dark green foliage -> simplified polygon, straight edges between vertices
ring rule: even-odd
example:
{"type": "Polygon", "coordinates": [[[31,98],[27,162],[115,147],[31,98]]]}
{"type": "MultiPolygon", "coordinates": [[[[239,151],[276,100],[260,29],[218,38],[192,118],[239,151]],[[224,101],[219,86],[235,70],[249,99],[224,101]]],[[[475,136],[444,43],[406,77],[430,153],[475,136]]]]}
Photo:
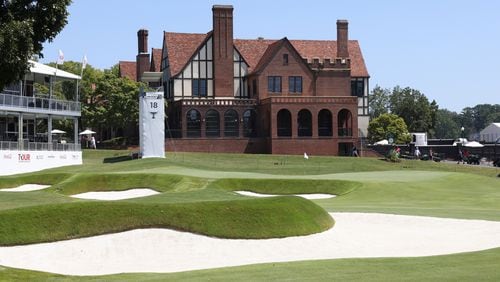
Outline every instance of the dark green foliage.
{"type": "Polygon", "coordinates": [[[381,88],[378,84],[372,91],[369,96],[369,100],[370,118],[372,119],[378,117],[382,114],[388,113],[390,105],[390,97],[391,93],[390,89],[385,88],[385,89],[381,88]]]}
{"type": "Polygon", "coordinates": [[[368,128],[368,137],[371,143],[376,142],[385,139],[389,139],[390,135],[394,140],[394,143],[398,144],[402,144],[406,143],[410,141],[410,136],[405,122],[402,118],[397,116],[397,115],[386,113],[370,121],[368,128]]]}
{"type": "Polygon", "coordinates": [[[9,1],[0,1],[0,89],[10,83],[20,79],[29,68],[28,61],[34,54],[43,57],[42,50],[44,42],[53,40],[66,24],[68,14],[67,7],[72,0],[33,1],[23,0],[13,0],[9,1]]]}
{"type": "Polygon", "coordinates": [[[401,160],[399,154],[393,149],[391,150],[390,150],[386,156],[386,160],[391,161],[389,162],[393,162],[397,163],[402,161],[401,160]]]}
{"type": "Polygon", "coordinates": [[[425,95],[418,90],[407,87],[402,89],[397,85],[393,90],[390,100],[390,112],[404,119],[409,132],[430,132],[434,129],[435,123],[435,112],[437,111],[438,107],[436,102],[429,103],[429,102],[425,95]]]}

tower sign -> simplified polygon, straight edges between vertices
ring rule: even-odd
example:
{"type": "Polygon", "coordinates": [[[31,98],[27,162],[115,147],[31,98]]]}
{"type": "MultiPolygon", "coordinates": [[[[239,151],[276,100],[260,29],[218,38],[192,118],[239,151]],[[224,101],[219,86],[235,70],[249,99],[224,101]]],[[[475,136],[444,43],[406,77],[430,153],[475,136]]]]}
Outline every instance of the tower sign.
{"type": "Polygon", "coordinates": [[[164,118],[164,103],[163,92],[143,92],[142,88],[139,97],[139,124],[140,146],[140,153],[143,158],[149,158],[156,157],[165,158],[165,141],[164,118]]]}

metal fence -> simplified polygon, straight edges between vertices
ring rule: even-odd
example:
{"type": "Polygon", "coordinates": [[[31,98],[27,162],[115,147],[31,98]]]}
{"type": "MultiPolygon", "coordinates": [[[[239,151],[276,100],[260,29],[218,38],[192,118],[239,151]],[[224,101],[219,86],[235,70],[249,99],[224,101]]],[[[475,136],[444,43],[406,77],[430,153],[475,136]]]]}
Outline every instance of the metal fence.
{"type": "Polygon", "coordinates": [[[0,141],[0,150],[17,150],[40,151],[81,151],[81,144],[77,143],[59,143],[55,142],[51,143],[43,142],[32,142],[24,141],[21,147],[19,142],[6,141],[0,141]]]}

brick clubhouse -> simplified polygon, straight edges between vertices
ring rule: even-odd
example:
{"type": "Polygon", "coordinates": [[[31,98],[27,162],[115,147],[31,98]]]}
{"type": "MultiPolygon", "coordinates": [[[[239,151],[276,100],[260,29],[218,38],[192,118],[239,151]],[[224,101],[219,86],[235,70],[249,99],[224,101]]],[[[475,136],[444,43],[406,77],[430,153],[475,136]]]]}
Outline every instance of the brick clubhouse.
{"type": "Polygon", "coordinates": [[[358,42],[348,39],[348,21],[336,20],[337,40],[290,40],[285,37],[277,40],[263,39],[233,39],[233,6],[217,5],[212,7],[213,17],[213,29],[205,34],[164,32],[162,49],[152,49],[150,55],[148,48],[148,30],[138,30],[138,54],[135,62],[120,61],[120,75],[136,80],[147,82],[152,86],[163,86],[165,98],[168,102],[166,124],[167,150],[202,152],[266,153],[279,154],[348,155],[353,146],[358,146],[361,138],[366,136],[369,118],[368,111],[368,89],[369,75],[358,42]]]}

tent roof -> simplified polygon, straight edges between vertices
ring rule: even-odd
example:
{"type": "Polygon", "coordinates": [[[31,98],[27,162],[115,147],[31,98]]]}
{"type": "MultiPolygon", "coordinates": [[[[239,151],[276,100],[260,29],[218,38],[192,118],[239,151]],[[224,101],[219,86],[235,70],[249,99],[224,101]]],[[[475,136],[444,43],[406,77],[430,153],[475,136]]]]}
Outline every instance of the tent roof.
{"type": "Polygon", "coordinates": [[[47,75],[54,76],[61,78],[74,79],[79,80],[82,78],[79,76],[74,74],[58,69],[30,60],[29,61],[30,65],[31,63],[30,72],[32,73],[43,74],[47,75]]]}

